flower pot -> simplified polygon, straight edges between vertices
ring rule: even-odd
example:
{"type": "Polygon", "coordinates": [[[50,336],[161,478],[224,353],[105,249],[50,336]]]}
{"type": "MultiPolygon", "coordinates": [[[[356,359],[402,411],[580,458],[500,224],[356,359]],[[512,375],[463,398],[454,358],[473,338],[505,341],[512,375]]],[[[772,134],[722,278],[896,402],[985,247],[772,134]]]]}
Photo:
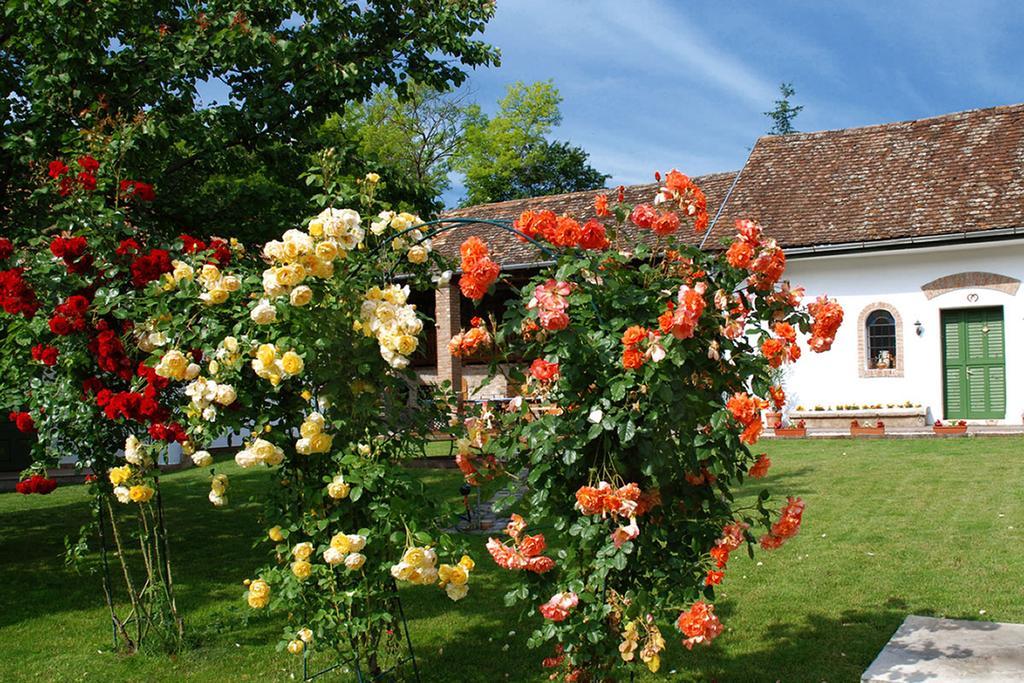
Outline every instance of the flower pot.
{"type": "Polygon", "coordinates": [[[951,435],[966,434],[967,430],[967,425],[933,425],[933,431],[935,434],[946,435],[951,435]]]}
{"type": "Polygon", "coordinates": [[[885,427],[874,427],[850,426],[850,434],[855,437],[862,436],[885,436],[885,427]]]}
{"type": "Polygon", "coordinates": [[[775,427],[773,431],[775,436],[783,438],[795,438],[806,437],[806,427],[775,427]]]}
{"type": "Polygon", "coordinates": [[[766,426],[769,428],[777,429],[781,424],[782,418],[782,412],[767,411],[764,413],[766,426]]]}

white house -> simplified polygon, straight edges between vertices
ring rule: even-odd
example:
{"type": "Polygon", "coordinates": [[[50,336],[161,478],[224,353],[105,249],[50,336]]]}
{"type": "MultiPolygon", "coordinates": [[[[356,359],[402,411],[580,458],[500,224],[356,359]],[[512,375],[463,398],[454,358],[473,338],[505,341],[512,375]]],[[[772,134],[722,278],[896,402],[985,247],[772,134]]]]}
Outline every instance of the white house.
{"type": "MultiPolygon", "coordinates": [[[[1021,424],[1024,408],[1024,360],[1006,350],[1019,348],[1024,340],[1024,307],[1019,289],[1024,272],[1024,104],[950,114],[936,118],[842,130],[760,138],[741,171],[695,178],[708,195],[711,215],[721,211],[703,247],[716,250],[733,235],[735,218],[754,218],[787,250],[787,280],[805,287],[809,296],[826,293],[840,300],[847,316],[830,354],[808,354],[788,372],[786,383],[792,406],[920,404],[928,420],[964,420],[984,424],[1021,424]]],[[[438,324],[433,357],[421,358],[420,374],[425,383],[448,379],[472,396],[484,369],[478,366],[463,367],[444,352],[449,338],[475,314],[454,287],[437,292],[433,306],[438,324]]],[[[513,219],[526,209],[548,209],[584,220],[593,216],[593,191],[470,207],[452,212],[448,216],[513,219]]],[[[498,229],[460,227],[438,238],[437,246],[453,255],[466,235],[483,233],[507,275],[528,274],[544,257],[498,229]]],[[[627,202],[650,201],[655,185],[627,187],[627,202]]],[[[514,388],[495,384],[479,392],[484,397],[514,393],[514,388]]],[[[483,306],[502,306],[501,293],[483,306]]]]}

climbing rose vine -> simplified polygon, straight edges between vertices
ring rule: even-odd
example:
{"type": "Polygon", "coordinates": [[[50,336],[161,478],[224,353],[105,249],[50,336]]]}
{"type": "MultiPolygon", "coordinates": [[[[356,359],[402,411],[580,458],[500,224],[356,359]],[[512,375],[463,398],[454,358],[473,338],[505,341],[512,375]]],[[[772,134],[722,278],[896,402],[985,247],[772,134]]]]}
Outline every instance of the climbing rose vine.
{"type": "MultiPolygon", "coordinates": [[[[544,650],[542,666],[568,681],[615,680],[640,664],[656,672],[672,639],[688,649],[711,644],[724,630],[713,603],[718,585],[729,581],[729,556],[743,547],[777,548],[798,533],[805,506],[798,497],[774,504],[767,490],[755,493],[740,485],[766,476],[771,460],[751,451],[761,434],[763,409],[784,395],[771,381],[774,369],[800,359],[802,332],[811,351],[827,351],[842,320],[842,309],[826,296],[804,307],[802,290],[784,282],[785,254],[753,221],[738,221],[736,239],[722,249],[703,251],[687,244],[687,222],[700,234],[709,225],[704,194],[686,175],[672,170],[651,202],[633,207],[597,196],[596,213],[616,221],[580,223],[547,211],[525,213],[514,223],[524,237],[547,244],[557,261],[521,288],[521,304],[511,306],[488,334],[494,346],[491,374],[506,373],[524,392],[501,412],[486,413],[493,427],[481,436],[478,416],[468,421],[468,433],[459,443],[459,464],[471,482],[502,469],[528,489],[521,501],[505,501],[515,510],[508,528],[486,543],[494,562],[517,581],[505,601],[520,605],[536,627],[528,644],[544,650]],[[635,244],[626,241],[621,230],[625,220],[654,237],[635,244]]],[[[498,274],[482,241],[472,236],[463,246],[462,292],[477,300],[498,274]]],[[[452,354],[462,356],[470,330],[453,343],[452,354]]]]}

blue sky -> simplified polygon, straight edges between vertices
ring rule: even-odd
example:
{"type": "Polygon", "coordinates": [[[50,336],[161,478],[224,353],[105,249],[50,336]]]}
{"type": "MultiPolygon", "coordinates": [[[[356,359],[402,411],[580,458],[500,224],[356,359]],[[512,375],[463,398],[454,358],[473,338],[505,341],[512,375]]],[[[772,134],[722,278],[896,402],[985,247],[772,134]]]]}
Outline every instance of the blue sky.
{"type": "MultiPolygon", "coordinates": [[[[563,124],[552,135],[585,147],[595,167],[612,175],[611,184],[649,181],[651,170],[677,167],[692,175],[739,169],[755,139],[769,127],[763,112],[771,108],[781,81],[792,81],[797,91],[796,103],[805,105],[795,124],[802,131],[850,127],[932,116],[956,111],[1024,101],[1024,2],[905,0],[878,1],[698,2],[639,0],[498,0],[498,10],[484,37],[502,49],[502,67],[473,72],[468,86],[485,109],[491,109],[510,82],[553,79],[563,97],[563,124]]],[[[461,194],[455,187],[446,199],[451,203],[461,194]]]]}

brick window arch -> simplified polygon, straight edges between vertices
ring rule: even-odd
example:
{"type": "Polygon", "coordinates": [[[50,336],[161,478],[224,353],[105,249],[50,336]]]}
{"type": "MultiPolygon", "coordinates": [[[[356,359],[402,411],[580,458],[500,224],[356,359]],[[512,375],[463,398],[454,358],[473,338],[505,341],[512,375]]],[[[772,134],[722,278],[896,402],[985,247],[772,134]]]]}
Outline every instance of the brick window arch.
{"type": "Polygon", "coordinates": [[[904,373],[903,326],[901,317],[895,307],[883,302],[876,302],[867,306],[861,311],[858,321],[858,373],[860,377],[902,377],[904,373]]]}

